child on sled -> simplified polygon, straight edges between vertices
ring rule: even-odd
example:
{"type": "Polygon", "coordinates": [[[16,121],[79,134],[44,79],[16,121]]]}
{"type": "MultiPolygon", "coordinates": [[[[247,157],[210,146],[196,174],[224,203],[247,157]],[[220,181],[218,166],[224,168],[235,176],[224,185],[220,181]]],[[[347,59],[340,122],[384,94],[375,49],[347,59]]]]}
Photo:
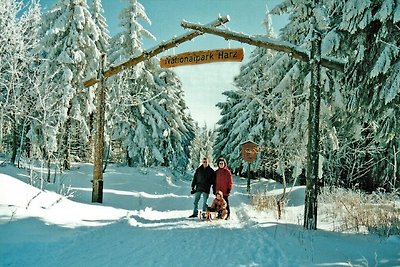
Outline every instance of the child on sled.
{"type": "Polygon", "coordinates": [[[227,208],[226,210],[227,204],[225,200],[224,200],[222,191],[217,191],[216,196],[216,197],[213,201],[212,205],[211,206],[207,208],[207,217],[211,219],[215,218],[215,217],[219,219],[224,219],[226,218],[228,213],[227,208]],[[213,212],[217,215],[215,216],[210,217],[212,211],[213,212]]]}

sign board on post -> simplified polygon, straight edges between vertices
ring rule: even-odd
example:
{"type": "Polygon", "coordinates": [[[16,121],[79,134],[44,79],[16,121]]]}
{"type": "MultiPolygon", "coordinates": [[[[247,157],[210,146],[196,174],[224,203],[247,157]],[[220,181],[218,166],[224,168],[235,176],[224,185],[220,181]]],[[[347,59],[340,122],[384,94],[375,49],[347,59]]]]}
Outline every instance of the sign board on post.
{"type": "Polygon", "coordinates": [[[250,165],[256,158],[258,151],[257,144],[251,141],[247,141],[241,144],[243,149],[241,151],[242,157],[244,161],[248,162],[249,166],[248,165],[247,184],[247,190],[249,194],[250,192],[250,165]]]}
{"type": "Polygon", "coordinates": [[[175,55],[165,56],[160,59],[160,68],[168,68],[177,66],[190,65],[194,65],[210,63],[219,62],[241,62],[244,56],[244,52],[243,48],[238,48],[234,49],[230,49],[208,50],[187,52],[175,55]]]}
{"type": "Polygon", "coordinates": [[[249,163],[253,162],[256,158],[257,157],[258,149],[257,144],[251,141],[247,141],[243,143],[242,144],[242,148],[241,152],[243,160],[249,163]]]}

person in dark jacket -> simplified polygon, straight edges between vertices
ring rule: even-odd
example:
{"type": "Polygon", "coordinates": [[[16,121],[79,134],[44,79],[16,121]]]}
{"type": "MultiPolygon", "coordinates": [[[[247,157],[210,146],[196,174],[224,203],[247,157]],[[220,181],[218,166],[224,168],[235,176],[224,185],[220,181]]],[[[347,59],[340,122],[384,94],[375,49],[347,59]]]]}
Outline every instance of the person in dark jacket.
{"type": "Polygon", "coordinates": [[[193,214],[189,218],[198,217],[198,204],[202,195],[203,198],[202,209],[205,213],[208,207],[207,202],[210,192],[210,188],[215,185],[215,173],[213,169],[209,165],[208,158],[204,157],[202,161],[202,165],[197,168],[194,175],[191,185],[192,189],[191,193],[194,194],[194,205],[193,214]]]}
{"type": "Polygon", "coordinates": [[[230,211],[229,202],[228,198],[232,189],[233,184],[231,172],[227,166],[227,161],[222,157],[218,159],[218,168],[215,173],[216,177],[214,189],[214,193],[220,191],[223,193],[223,197],[227,203],[227,207],[226,207],[228,212],[226,220],[227,219],[228,219],[230,215],[230,211]]]}

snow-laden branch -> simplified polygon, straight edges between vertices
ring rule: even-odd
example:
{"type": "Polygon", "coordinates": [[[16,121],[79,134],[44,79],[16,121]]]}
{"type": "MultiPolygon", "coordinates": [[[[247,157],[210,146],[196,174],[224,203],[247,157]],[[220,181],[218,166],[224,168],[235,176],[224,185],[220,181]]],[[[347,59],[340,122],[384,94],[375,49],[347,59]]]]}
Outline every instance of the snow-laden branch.
{"type": "MultiPolygon", "coordinates": [[[[256,46],[274,50],[287,53],[294,58],[305,62],[309,62],[309,53],[307,50],[287,42],[280,40],[276,40],[262,36],[252,36],[241,33],[225,30],[219,29],[212,26],[202,25],[184,21],[180,23],[182,27],[192,29],[198,31],[215,35],[220,36],[226,39],[234,40],[256,46]]],[[[321,65],[327,68],[339,71],[344,72],[344,68],[346,63],[345,61],[326,56],[322,56],[321,61],[321,65]]]]}
{"type": "Polygon", "coordinates": [[[381,39],[379,39],[379,42],[381,42],[389,46],[393,47],[397,49],[400,49],[400,47],[393,44],[387,42],[381,39]]]}

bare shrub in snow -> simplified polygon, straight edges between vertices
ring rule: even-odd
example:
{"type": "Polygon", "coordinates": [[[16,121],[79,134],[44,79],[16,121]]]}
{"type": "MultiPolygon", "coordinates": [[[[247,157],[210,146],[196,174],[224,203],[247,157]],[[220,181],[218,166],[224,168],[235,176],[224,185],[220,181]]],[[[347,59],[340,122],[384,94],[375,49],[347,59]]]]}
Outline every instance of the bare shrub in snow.
{"type": "Polygon", "coordinates": [[[389,193],[376,192],[368,194],[359,190],[351,190],[338,188],[324,189],[319,196],[320,209],[319,214],[326,216],[325,220],[332,221],[334,230],[339,231],[345,231],[368,232],[386,236],[400,234],[400,199],[398,194],[394,193],[388,194],[389,193]]]}
{"type": "Polygon", "coordinates": [[[256,193],[251,196],[251,203],[257,210],[261,210],[263,211],[268,210],[277,211],[277,218],[280,219],[285,207],[287,203],[287,199],[280,194],[276,195],[269,193],[266,189],[265,191],[256,193]]]}

